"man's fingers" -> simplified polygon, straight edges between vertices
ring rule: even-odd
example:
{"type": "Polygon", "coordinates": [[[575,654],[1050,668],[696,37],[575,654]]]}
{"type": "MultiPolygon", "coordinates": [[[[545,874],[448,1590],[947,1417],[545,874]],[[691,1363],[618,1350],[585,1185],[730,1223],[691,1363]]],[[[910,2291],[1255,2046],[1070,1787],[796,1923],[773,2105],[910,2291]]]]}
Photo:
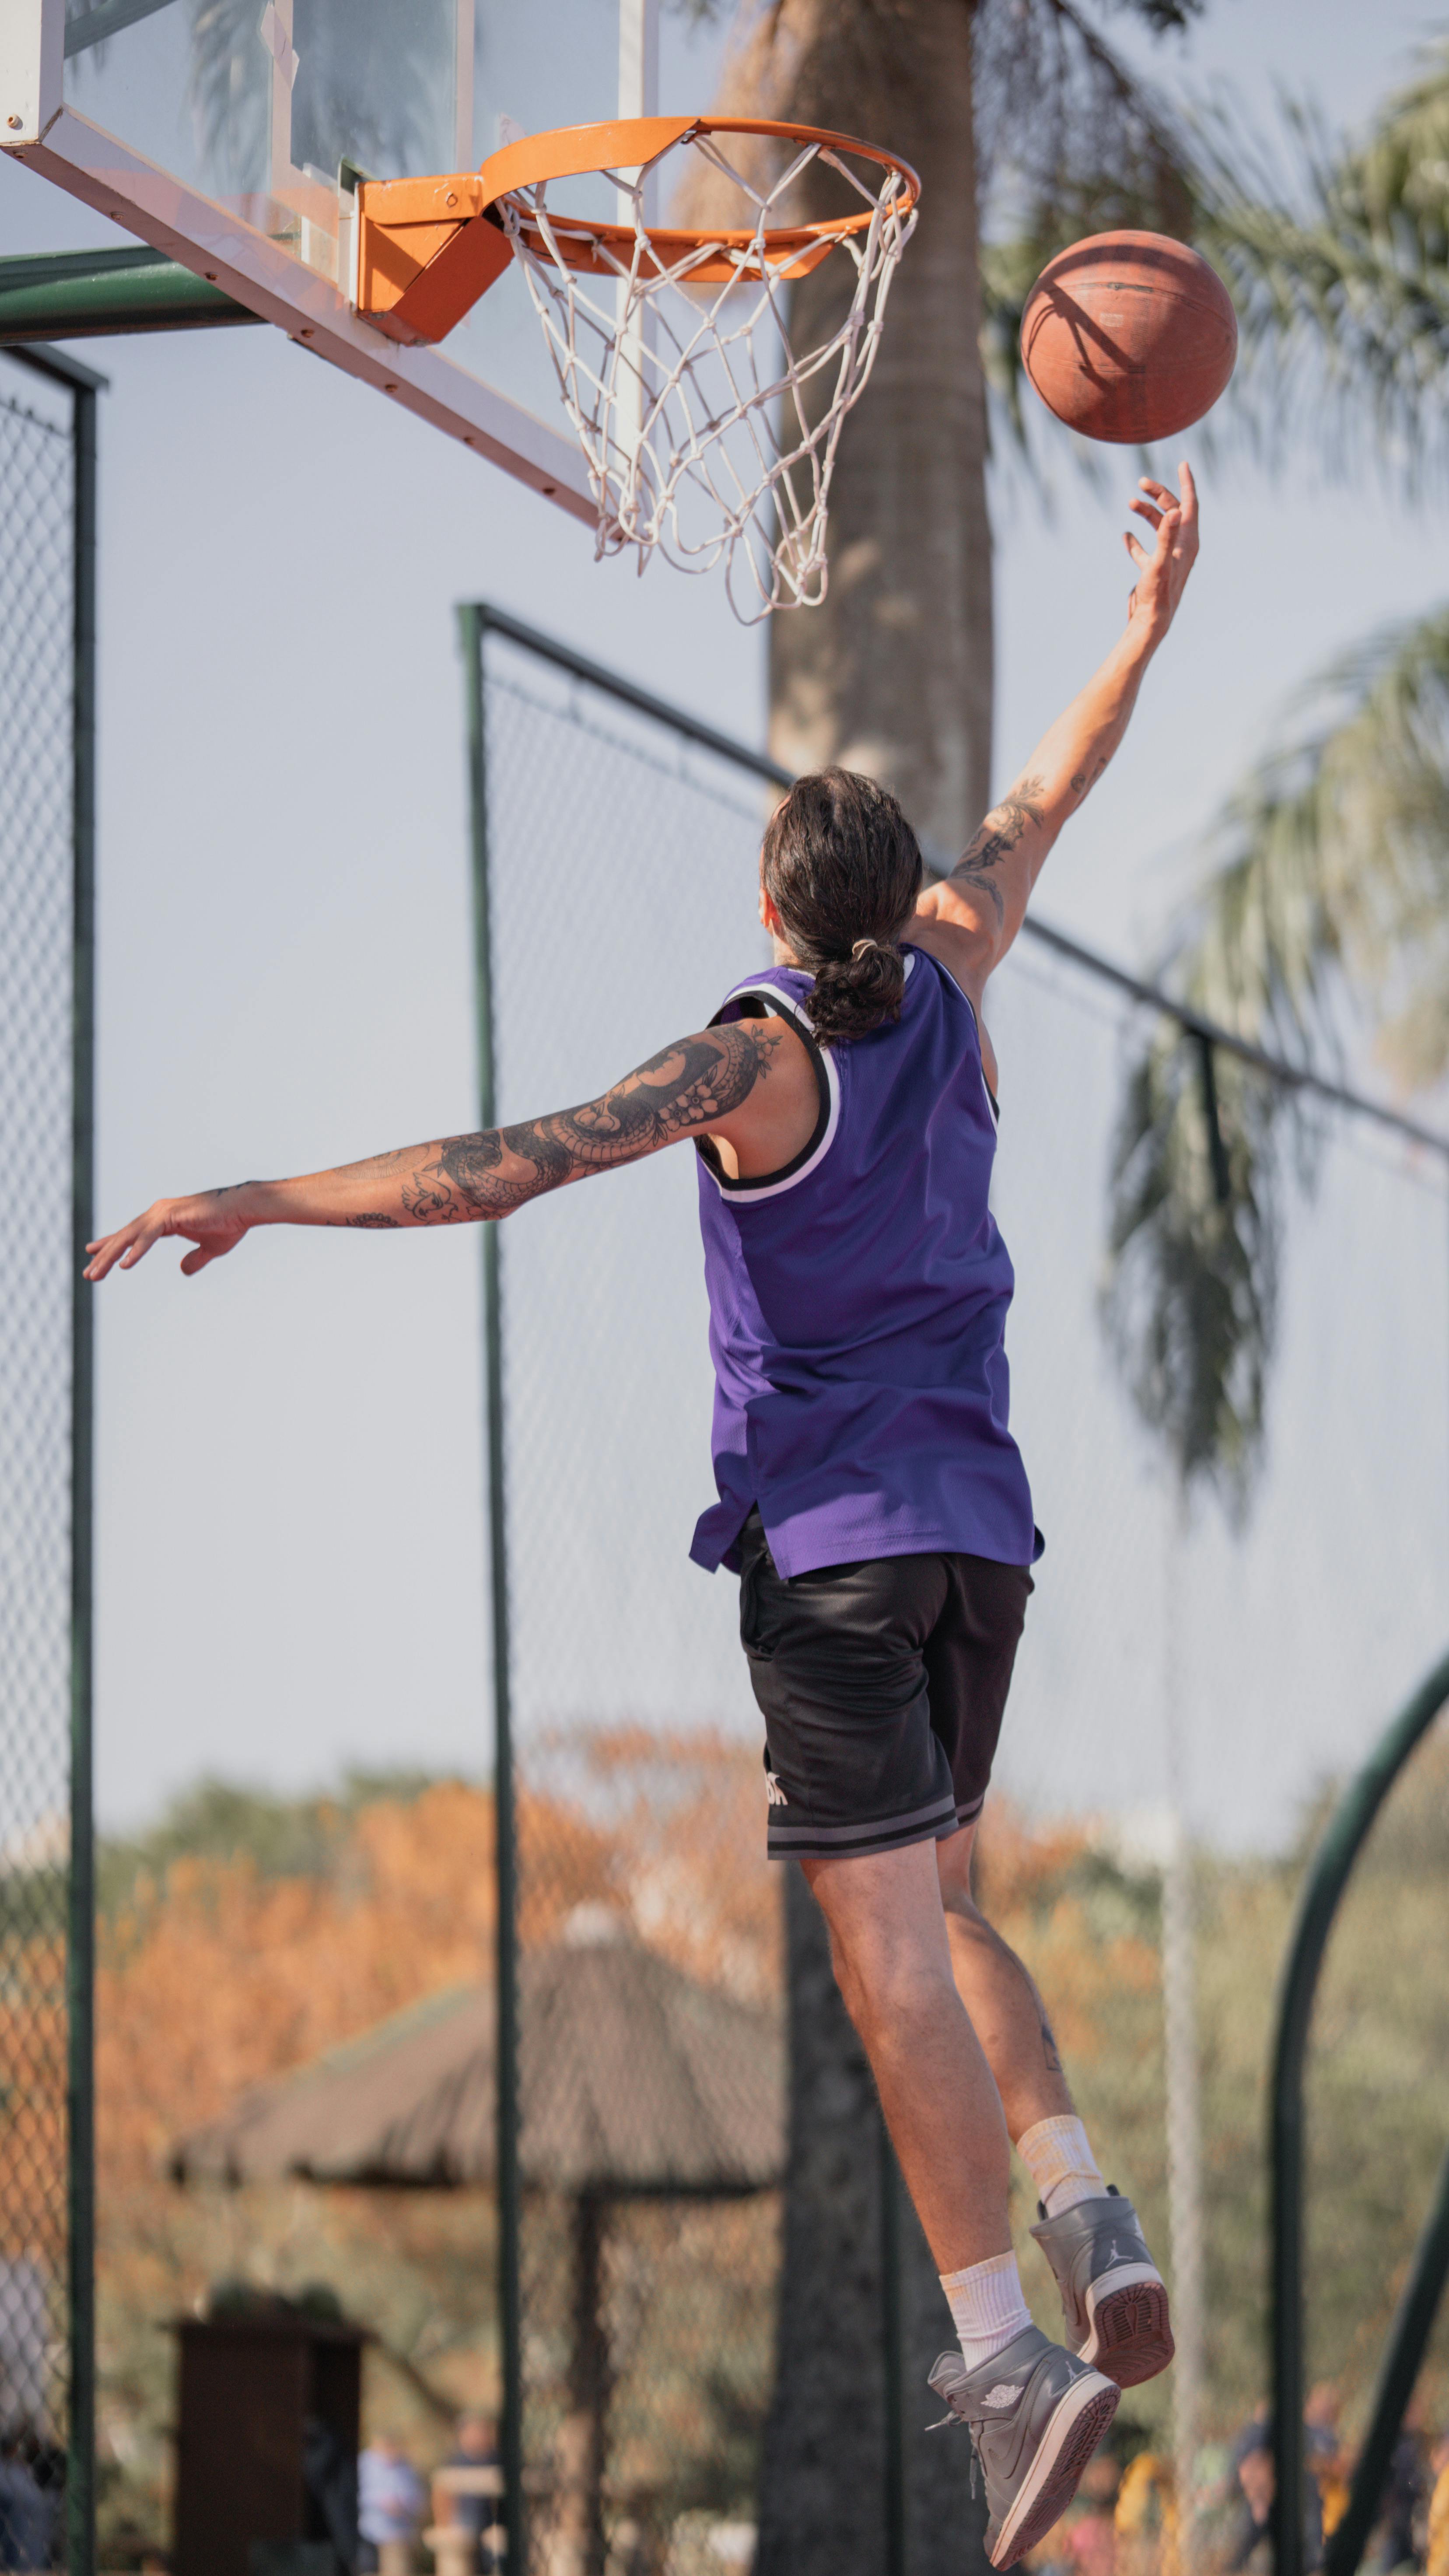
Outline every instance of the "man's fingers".
{"type": "Polygon", "coordinates": [[[1140,567],[1145,566],[1149,560],[1146,552],[1133,532],[1123,531],[1123,542],[1134,564],[1140,567]]]}
{"type": "Polygon", "coordinates": [[[1195,521],[1198,513],[1198,503],[1195,482],[1190,465],[1184,459],[1178,467],[1178,477],[1182,500],[1181,504],[1184,519],[1195,521]]]}
{"type": "Polygon", "coordinates": [[[184,1276],[193,1276],[212,1261],[233,1249],[246,1230],[244,1226],[217,1225],[208,1221],[210,1212],[202,1201],[161,1201],[124,1227],[87,1245],[89,1256],[83,1275],[94,1283],[106,1278],[113,1269],[131,1270],[157,1242],[176,1235],[190,1242],[179,1265],[184,1276]]]}
{"type": "Polygon", "coordinates": [[[113,1237],[101,1239],[93,1258],[87,1265],[83,1275],[93,1282],[102,1281],[118,1263],[130,1267],[132,1249],[130,1230],[125,1229],[113,1237]]]}

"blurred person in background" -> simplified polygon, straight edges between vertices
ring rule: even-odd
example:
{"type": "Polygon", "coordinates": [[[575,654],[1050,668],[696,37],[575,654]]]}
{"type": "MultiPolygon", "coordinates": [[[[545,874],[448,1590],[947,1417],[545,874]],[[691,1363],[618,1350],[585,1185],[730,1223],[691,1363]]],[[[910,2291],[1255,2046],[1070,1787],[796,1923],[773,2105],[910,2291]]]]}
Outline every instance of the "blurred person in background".
{"type": "Polygon", "coordinates": [[[1231,2447],[1230,2458],[1231,2473],[1235,2483],[1243,2459],[1269,2437],[1270,2408],[1267,2399],[1258,2402],[1249,2418],[1234,2437],[1231,2447]]]}
{"type": "MultiPolygon", "coordinates": [[[[465,2528],[474,2538],[474,2566],[485,2573],[501,2560],[504,2551],[500,2501],[496,2493],[466,2492],[439,2478],[434,2487],[434,2520],[439,2524],[465,2528]]],[[[468,2413],[459,2419],[455,2446],[441,2466],[445,2473],[497,2472],[499,2457],[495,2423],[482,2413],[468,2413]]]]}
{"type": "Polygon", "coordinates": [[[1144,2447],[1132,2457],[1120,2479],[1113,2512],[1116,2576],[1153,2576],[1174,2551],[1176,2528],[1176,2495],[1172,2461],[1163,2454],[1144,2447]]]}
{"type": "Polygon", "coordinates": [[[42,2487],[26,2454],[24,2440],[13,2436],[0,2444],[0,2568],[10,2571],[41,2569],[50,2565],[57,2518],[57,2496],[42,2487]]]}
{"type": "Polygon", "coordinates": [[[1254,2436],[1241,2451],[1237,2461],[1237,2477],[1243,2501],[1236,2540],[1225,2562],[1228,2576],[1237,2576],[1244,2569],[1267,2570],[1271,2565],[1270,2518],[1276,2483],[1274,2464],[1267,2424],[1254,2426],[1254,2436]]]}
{"type": "Polygon", "coordinates": [[[423,2523],[428,2501],[426,2485],[400,2444],[390,2436],[378,2434],[360,2455],[358,2460],[360,2569],[392,2575],[410,2566],[413,2548],[423,2523]]]}
{"type": "Polygon", "coordinates": [[[1411,2405],[1394,2448],[1381,2502],[1381,2539],[1375,2562],[1382,2576],[1391,2576],[1391,2571],[1407,2567],[1418,2568],[1422,2563],[1416,2524],[1426,2493],[1421,2409],[1411,2405]]]}
{"type": "MultiPolygon", "coordinates": [[[[1242,2569],[1271,2569],[1272,2553],[1269,2527],[1276,2484],[1272,2427],[1268,2407],[1263,2402],[1235,2441],[1236,2474],[1243,2501],[1236,2536],[1225,2563],[1229,2576],[1242,2569]]],[[[1309,2473],[1305,2479],[1304,2566],[1311,2570],[1322,2567],[1324,2551],[1323,2508],[1315,2470],[1314,2436],[1305,2416],[1304,2433],[1306,2459],[1309,2473]]]]}
{"type": "Polygon", "coordinates": [[[1351,2489],[1351,2461],[1341,2433],[1342,2400],[1334,2383],[1323,2382],[1313,2388],[1305,2406],[1305,2433],[1308,2464],[1318,2489],[1323,2540],[1326,2544],[1347,2510],[1351,2489]]]}
{"type": "Polygon", "coordinates": [[[1117,2576],[1117,2539],[1113,2515],[1121,2482],[1118,2464],[1110,2451],[1099,2451],[1088,2463],[1078,2491],[1078,2502],[1083,2508],[1067,2527],[1062,2557],[1072,2576],[1117,2576]]]}
{"type": "Polygon", "coordinates": [[[1425,2576],[1449,2576],[1449,2434],[1441,2433],[1430,2453],[1430,2472],[1433,2481],[1428,2509],[1425,2564],[1425,2576]]]}

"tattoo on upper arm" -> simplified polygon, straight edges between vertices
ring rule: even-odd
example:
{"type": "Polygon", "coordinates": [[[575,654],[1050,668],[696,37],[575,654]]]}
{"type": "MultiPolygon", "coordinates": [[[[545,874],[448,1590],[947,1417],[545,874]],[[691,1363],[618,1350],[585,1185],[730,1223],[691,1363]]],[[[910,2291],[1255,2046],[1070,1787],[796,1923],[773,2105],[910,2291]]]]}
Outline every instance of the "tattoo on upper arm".
{"type": "Polygon", "coordinates": [[[1071,782],[1072,791],[1083,800],[1103,773],[1108,763],[1107,756],[1101,756],[1097,761],[1093,769],[1073,775],[1071,782]]]}
{"type": "Polygon", "coordinates": [[[727,1025],[667,1047],[597,1099],[566,1111],[501,1129],[447,1139],[433,1162],[416,1168],[402,1184],[402,1204],[415,1224],[437,1224],[505,1216],[524,1203],[580,1177],[632,1162],[730,1113],[767,1077],[785,1034],[777,1024],[753,1022],[727,1025]]]}
{"type": "Polygon", "coordinates": [[[1000,805],[989,814],[952,873],[951,882],[967,884],[991,902],[999,928],[1005,921],[1005,907],[1001,891],[989,874],[1018,844],[1029,826],[1040,822],[1044,780],[1033,773],[1021,778],[1000,805]]]}

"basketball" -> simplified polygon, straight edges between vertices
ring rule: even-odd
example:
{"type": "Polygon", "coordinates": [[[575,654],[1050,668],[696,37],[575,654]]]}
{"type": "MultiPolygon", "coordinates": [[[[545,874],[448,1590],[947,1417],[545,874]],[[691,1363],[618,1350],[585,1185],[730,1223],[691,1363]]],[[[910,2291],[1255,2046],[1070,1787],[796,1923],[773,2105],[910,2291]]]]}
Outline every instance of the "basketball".
{"type": "Polygon", "coordinates": [[[1214,269],[1193,248],[1151,232],[1119,231],[1086,238],[1062,251],[1042,271],[1026,300],[1020,342],[1024,370],[1040,398],[1060,421],[1087,438],[1107,443],[1145,444],[1174,435],[1201,419],[1227,387],[1237,355],[1237,321],[1231,299],[1214,269]]]}

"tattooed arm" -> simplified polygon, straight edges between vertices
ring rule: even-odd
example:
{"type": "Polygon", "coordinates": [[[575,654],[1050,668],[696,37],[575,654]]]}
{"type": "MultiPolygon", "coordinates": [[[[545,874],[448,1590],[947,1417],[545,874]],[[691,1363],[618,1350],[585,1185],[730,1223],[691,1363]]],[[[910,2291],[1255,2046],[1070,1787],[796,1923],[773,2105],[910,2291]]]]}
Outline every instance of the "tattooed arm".
{"type": "Polygon", "coordinates": [[[90,1245],[86,1278],[97,1283],[115,1267],[131,1269],[158,1240],[175,1235],[192,1243],[180,1267],[190,1276],[236,1245],[253,1226],[282,1223],[387,1230],[501,1218],[546,1192],[642,1158],[686,1137],[714,1136],[734,1169],[753,1175],[782,1167],[808,1139],[817,1113],[815,1075],[806,1048],[788,1024],[773,1016],[717,1027],[677,1041],[591,1102],[514,1126],[437,1140],[309,1176],[247,1183],[154,1204],[141,1218],[90,1245]]]}
{"type": "Polygon", "coordinates": [[[1130,506],[1156,534],[1151,555],[1130,532],[1124,539],[1139,576],[1129,601],[1127,629],[1091,681],[1046,733],[1007,796],[988,815],[951,875],[924,894],[908,936],[935,950],[978,1002],[986,979],[1017,936],[1037,876],[1064,823],[1090,792],[1124,737],[1148,663],[1170,626],[1198,548],[1197,501],[1191,471],[1185,464],[1179,468],[1180,498],[1147,477],[1130,506]]]}

